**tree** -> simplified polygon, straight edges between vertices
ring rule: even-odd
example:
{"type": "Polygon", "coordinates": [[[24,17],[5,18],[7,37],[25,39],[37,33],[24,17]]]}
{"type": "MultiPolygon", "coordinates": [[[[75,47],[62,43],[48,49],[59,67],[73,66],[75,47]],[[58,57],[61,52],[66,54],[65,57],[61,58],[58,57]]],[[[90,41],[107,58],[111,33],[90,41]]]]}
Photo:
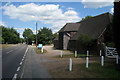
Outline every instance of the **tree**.
{"type": "Polygon", "coordinates": [[[22,38],[20,38],[20,43],[23,43],[24,41],[24,39],[22,38]]]}
{"type": "Polygon", "coordinates": [[[3,41],[4,43],[8,42],[6,43],[14,44],[19,43],[20,39],[19,34],[13,27],[11,28],[7,28],[3,26],[0,26],[2,29],[2,35],[3,41]]]}
{"type": "Polygon", "coordinates": [[[93,16],[87,16],[84,18],[81,19],[84,20],[91,18],[93,16]]]}
{"type": "Polygon", "coordinates": [[[52,42],[53,37],[52,30],[48,28],[44,27],[38,31],[38,36],[37,34],[38,38],[38,44],[43,44],[43,45],[47,44],[51,44],[52,42]]]}
{"type": "Polygon", "coordinates": [[[23,34],[24,40],[28,43],[26,44],[31,44],[33,39],[34,39],[32,30],[28,28],[27,30],[26,28],[23,32],[23,34]]]}
{"type": "Polygon", "coordinates": [[[84,50],[89,50],[90,47],[93,46],[94,42],[94,39],[93,39],[86,34],[80,34],[79,39],[78,37],[78,42],[80,46],[81,49],[84,50]]]}
{"type": "Polygon", "coordinates": [[[53,39],[55,39],[58,35],[59,34],[55,33],[53,35],[53,39]]]}

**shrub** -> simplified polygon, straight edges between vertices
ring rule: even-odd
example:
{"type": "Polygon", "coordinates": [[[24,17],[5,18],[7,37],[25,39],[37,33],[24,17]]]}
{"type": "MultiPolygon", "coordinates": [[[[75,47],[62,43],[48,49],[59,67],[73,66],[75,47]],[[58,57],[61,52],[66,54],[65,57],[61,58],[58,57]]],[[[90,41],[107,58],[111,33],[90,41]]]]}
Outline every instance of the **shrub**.
{"type": "Polygon", "coordinates": [[[107,42],[107,46],[110,47],[115,47],[115,43],[113,42],[107,42]]]}
{"type": "Polygon", "coordinates": [[[78,41],[79,45],[82,50],[89,50],[90,48],[91,47],[92,47],[94,43],[94,39],[93,39],[86,34],[80,34],[78,41]]]}

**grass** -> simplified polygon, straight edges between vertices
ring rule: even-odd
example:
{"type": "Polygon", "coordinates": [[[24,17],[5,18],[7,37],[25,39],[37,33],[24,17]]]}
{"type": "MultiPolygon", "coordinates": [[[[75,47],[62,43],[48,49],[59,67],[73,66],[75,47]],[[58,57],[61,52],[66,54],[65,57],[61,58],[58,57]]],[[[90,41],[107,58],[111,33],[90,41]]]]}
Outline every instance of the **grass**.
{"type": "Polygon", "coordinates": [[[67,67],[63,67],[55,70],[51,72],[54,78],[55,77],[70,78],[113,78],[115,80],[119,79],[120,80],[120,76],[119,78],[120,75],[120,71],[119,68],[120,66],[118,65],[112,64],[108,64],[106,63],[103,67],[99,64],[101,63],[89,63],[89,67],[87,68],[85,67],[85,63],[81,63],[83,64],[74,64],[71,73],[69,70],[68,65],[67,67]]]}
{"type": "Polygon", "coordinates": [[[43,53],[40,51],[42,50],[37,48],[39,47],[34,47],[35,52],[38,54],[48,53],[47,52],[47,50],[43,49],[43,53]]]}
{"type": "MultiPolygon", "coordinates": [[[[71,58],[75,57],[75,56],[74,52],[73,54],[63,54],[63,58],[70,58],[71,56],[71,58]]],[[[84,57],[88,56],[85,54],[77,54],[77,58],[84,57]]],[[[92,57],[93,56],[95,55],[88,55],[92,57]]],[[[57,56],[57,58],[60,58],[60,56],[57,56]]]]}
{"type": "Polygon", "coordinates": [[[10,47],[14,45],[19,45],[17,44],[0,44],[0,49],[2,49],[10,47]]]}
{"type": "Polygon", "coordinates": [[[120,71],[118,69],[120,66],[118,65],[112,64],[108,63],[110,64],[107,63],[102,67],[100,63],[90,63],[88,68],[86,70],[85,65],[84,63],[83,65],[79,64],[78,67],[80,67],[80,69],[84,70],[85,73],[93,74],[97,79],[97,77],[106,78],[119,78],[120,79],[119,75],[120,77],[120,71]]]}

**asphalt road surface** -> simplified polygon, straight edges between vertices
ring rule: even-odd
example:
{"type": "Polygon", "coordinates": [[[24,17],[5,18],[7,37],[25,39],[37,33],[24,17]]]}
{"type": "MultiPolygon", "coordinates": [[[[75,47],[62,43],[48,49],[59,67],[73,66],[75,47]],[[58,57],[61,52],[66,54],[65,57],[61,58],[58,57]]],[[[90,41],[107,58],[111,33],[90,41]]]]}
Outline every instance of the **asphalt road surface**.
{"type": "Polygon", "coordinates": [[[18,77],[20,73],[17,73],[21,71],[20,70],[24,61],[25,57],[25,54],[27,50],[27,45],[25,44],[21,44],[19,45],[10,47],[2,50],[2,77],[3,79],[7,78],[11,78],[12,79],[17,77],[17,75],[18,77]]]}

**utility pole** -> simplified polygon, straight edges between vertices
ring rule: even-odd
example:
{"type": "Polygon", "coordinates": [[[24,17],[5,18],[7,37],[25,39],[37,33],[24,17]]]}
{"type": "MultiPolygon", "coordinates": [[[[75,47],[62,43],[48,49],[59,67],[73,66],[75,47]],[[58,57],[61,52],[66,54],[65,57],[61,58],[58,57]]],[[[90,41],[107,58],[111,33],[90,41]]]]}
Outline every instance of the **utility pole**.
{"type": "Polygon", "coordinates": [[[37,46],[37,21],[36,23],[36,48],[37,46]]]}

